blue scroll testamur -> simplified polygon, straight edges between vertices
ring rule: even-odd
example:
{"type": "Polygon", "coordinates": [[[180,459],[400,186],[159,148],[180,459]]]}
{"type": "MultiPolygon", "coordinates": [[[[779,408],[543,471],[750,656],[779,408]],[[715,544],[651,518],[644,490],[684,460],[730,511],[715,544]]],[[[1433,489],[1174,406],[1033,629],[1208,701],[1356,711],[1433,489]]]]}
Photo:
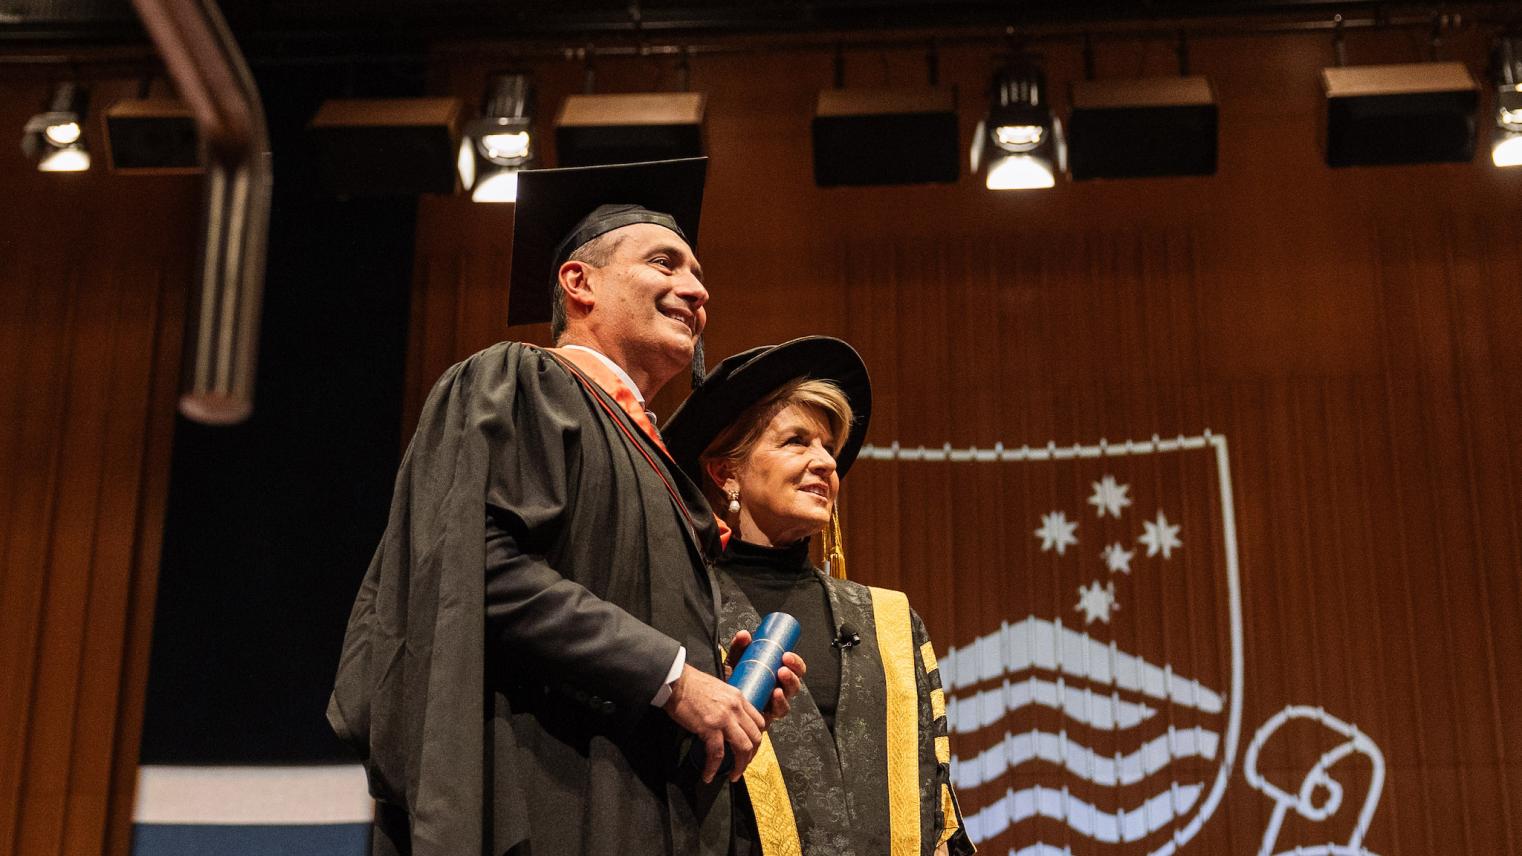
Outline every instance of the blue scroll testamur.
{"type": "Polygon", "coordinates": [[[793,650],[797,643],[801,630],[798,621],[787,613],[773,612],[763,618],[755,633],[752,641],[735,665],[727,683],[740,690],[748,702],[758,711],[763,711],[777,681],[777,675],[784,654],[793,650]]]}
{"type": "MultiPolygon", "coordinates": [[[[777,683],[777,674],[784,654],[795,649],[801,630],[799,622],[788,613],[774,612],[765,616],[754,634],[752,640],[733,668],[728,683],[740,691],[745,699],[758,711],[763,711],[777,683]]],[[[686,762],[694,769],[702,768],[706,753],[702,743],[690,740],[686,750],[686,762]]],[[[724,757],[718,769],[721,775],[730,772],[733,762],[730,750],[726,744],[724,757]]]]}

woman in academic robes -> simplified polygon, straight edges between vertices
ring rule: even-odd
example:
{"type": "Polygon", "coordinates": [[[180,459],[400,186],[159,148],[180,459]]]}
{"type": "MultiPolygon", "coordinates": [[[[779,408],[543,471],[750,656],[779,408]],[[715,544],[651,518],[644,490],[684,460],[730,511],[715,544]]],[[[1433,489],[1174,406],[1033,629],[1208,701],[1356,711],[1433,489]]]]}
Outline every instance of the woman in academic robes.
{"type": "Polygon", "coordinates": [[[677,463],[699,484],[734,533],[716,566],[721,597],[720,636],[725,639],[740,629],[755,630],[762,616],[775,610],[792,614],[803,626],[797,649],[809,667],[804,687],[792,701],[790,716],[774,722],[736,793],[734,852],[740,856],[923,856],[972,853],[952,788],[945,702],[934,651],[923,624],[902,593],[845,580],[836,508],[841,482],[861,447],[871,410],[870,382],[860,357],[847,343],[828,337],[808,337],[744,352],[721,362],[667,423],[662,434],[677,463]],[[828,572],[813,566],[809,554],[811,537],[823,531],[828,572]]]}

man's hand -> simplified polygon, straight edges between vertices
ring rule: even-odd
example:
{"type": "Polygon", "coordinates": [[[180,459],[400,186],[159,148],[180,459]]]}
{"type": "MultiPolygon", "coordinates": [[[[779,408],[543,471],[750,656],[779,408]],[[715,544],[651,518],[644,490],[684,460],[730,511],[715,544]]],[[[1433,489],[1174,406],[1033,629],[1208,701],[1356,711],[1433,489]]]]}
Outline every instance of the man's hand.
{"type": "MultiPolygon", "coordinates": [[[[806,663],[797,653],[789,652],[782,657],[782,665],[777,674],[777,686],[773,690],[766,709],[763,713],[766,727],[772,722],[785,716],[790,712],[790,699],[796,695],[802,684],[802,679],[806,672],[806,663]]],[[[732,664],[737,663],[752,640],[751,632],[741,629],[733,636],[726,661],[725,672],[727,677],[732,671],[732,664]]]]}
{"type": "Polygon", "coordinates": [[[713,780],[724,757],[726,743],[730,746],[733,761],[730,782],[738,781],[760,745],[761,733],[766,724],[766,719],[747,702],[739,691],[713,676],[696,669],[688,664],[672,686],[672,691],[663,708],[673,721],[696,736],[707,751],[701,778],[705,783],[713,780]]]}

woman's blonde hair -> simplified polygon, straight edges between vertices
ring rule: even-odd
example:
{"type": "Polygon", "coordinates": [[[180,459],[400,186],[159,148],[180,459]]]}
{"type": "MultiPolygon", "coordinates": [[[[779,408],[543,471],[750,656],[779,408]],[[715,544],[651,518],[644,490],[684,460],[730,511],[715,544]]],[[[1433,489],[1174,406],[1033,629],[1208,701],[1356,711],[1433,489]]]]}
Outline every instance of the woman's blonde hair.
{"type": "MultiPolygon", "coordinates": [[[[822,418],[829,433],[832,455],[838,455],[848,438],[853,416],[849,401],[840,387],[831,381],[799,378],[783,385],[747,408],[719,434],[700,457],[700,464],[706,473],[710,462],[721,461],[737,464],[747,458],[776,414],[789,406],[798,406],[822,418]]],[[[705,493],[716,508],[722,509],[728,502],[711,477],[702,480],[705,493]]]]}

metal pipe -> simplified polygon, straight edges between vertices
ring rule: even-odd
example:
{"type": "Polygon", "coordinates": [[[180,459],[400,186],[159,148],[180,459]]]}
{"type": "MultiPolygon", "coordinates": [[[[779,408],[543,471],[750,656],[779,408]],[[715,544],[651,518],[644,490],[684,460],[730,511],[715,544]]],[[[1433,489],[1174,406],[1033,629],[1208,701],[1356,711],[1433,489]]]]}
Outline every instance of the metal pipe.
{"type": "Polygon", "coordinates": [[[188,320],[187,342],[179,409],[188,419],[221,426],[241,422],[252,414],[272,178],[270,149],[262,105],[252,76],[214,0],[132,0],[135,7],[197,125],[206,166],[198,286],[188,320]]]}
{"type": "MultiPolygon", "coordinates": [[[[1339,25],[1332,17],[1294,20],[1224,22],[1220,19],[1188,19],[1156,24],[1084,22],[1080,25],[1023,25],[1019,32],[1022,45],[1081,43],[1086,37],[1095,42],[1122,42],[1140,40],[1177,40],[1181,32],[1191,39],[1226,38],[1311,34],[1337,30],[1352,31],[1431,30],[1431,15],[1396,17],[1344,17],[1339,25]]],[[[911,50],[924,43],[924,34],[852,37],[840,32],[823,31],[809,34],[771,35],[750,39],[670,42],[646,42],[640,45],[600,42],[595,49],[599,57],[674,56],[685,52],[695,56],[709,56],[814,51],[854,51],[911,50]]],[[[499,57],[506,52],[521,60],[560,59],[582,55],[587,46],[567,46],[550,39],[521,35],[504,35],[500,41],[479,38],[463,43],[437,42],[431,58],[499,57]]],[[[990,46],[1008,42],[1006,28],[971,27],[936,34],[937,44],[943,49],[990,46]]],[[[1458,21],[1455,30],[1491,26],[1487,21],[1472,15],[1458,21]]],[[[648,19],[644,25],[647,36],[651,28],[648,19]]],[[[608,39],[616,38],[619,33],[609,32],[608,39]]]]}
{"type": "MultiPolygon", "coordinates": [[[[769,31],[757,31],[756,38],[729,40],[712,33],[678,40],[625,45],[612,42],[621,32],[611,29],[604,34],[610,40],[589,48],[585,41],[567,44],[556,34],[505,33],[494,39],[487,24],[467,42],[448,42],[444,32],[429,51],[330,52],[290,53],[292,45],[312,36],[310,32],[274,29],[260,34],[261,41],[284,45],[285,54],[251,54],[249,61],[256,67],[359,65],[384,62],[417,62],[464,57],[499,59],[506,53],[520,61],[547,60],[583,61],[590,51],[605,57],[759,54],[817,50],[879,50],[912,49],[924,43],[924,33],[844,38],[843,32],[827,31],[782,35],[769,31]]],[[[1358,31],[1431,30],[1431,14],[1394,17],[1384,15],[1342,19],[1340,26],[1334,16],[1269,20],[1248,18],[1175,18],[1154,23],[1123,21],[1110,23],[1090,21],[1067,24],[1034,24],[1021,28],[1022,39],[1032,44],[1092,41],[1175,40],[1181,31],[1192,39],[1308,34],[1337,30],[1358,31]]],[[[936,34],[937,45],[945,49],[985,46],[1002,43],[1004,29],[966,25],[936,34]]],[[[117,61],[88,55],[18,54],[0,53],[0,65],[94,65],[117,61]]],[[[1504,19],[1473,13],[1453,16],[1452,30],[1503,28],[1504,19]]],[[[641,30],[648,39],[650,26],[646,20],[641,30]]],[[[0,47],[5,43],[4,33],[0,33],[0,47]]]]}

